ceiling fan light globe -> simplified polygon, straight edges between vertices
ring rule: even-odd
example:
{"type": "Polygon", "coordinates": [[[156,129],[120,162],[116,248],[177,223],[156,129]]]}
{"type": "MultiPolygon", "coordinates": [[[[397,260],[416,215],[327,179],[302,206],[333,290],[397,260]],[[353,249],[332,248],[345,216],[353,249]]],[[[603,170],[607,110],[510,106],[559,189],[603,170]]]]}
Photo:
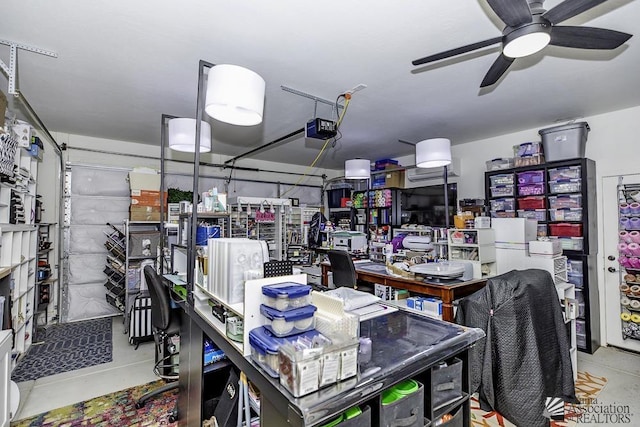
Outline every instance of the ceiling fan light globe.
{"type": "Polygon", "coordinates": [[[432,168],[445,166],[451,164],[451,141],[446,138],[434,138],[430,139],[424,140],[416,144],[416,166],[420,168],[432,168]]]}
{"type": "Polygon", "coordinates": [[[522,35],[506,43],[503,49],[503,54],[508,57],[513,58],[518,58],[528,56],[538,52],[548,45],[551,39],[550,34],[546,32],[535,32],[522,35]]]}

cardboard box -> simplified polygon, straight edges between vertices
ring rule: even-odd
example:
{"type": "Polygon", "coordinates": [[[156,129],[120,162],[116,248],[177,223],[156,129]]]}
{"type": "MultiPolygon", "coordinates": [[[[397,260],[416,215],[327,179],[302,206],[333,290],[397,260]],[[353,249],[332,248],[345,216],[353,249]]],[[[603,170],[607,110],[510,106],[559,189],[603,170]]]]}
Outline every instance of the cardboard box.
{"type": "Polygon", "coordinates": [[[160,191],[160,175],[157,173],[145,173],[129,172],[129,178],[130,186],[131,190],[143,190],[160,191]]]}
{"type": "Polygon", "coordinates": [[[377,174],[372,176],[372,188],[405,188],[405,170],[396,170],[394,171],[390,171],[383,174],[377,174]],[[382,182],[384,177],[384,183],[382,182]]]}
{"type": "Polygon", "coordinates": [[[129,219],[133,221],[160,221],[160,211],[159,207],[132,205],[130,208],[130,214],[129,219]]]}
{"type": "MultiPolygon", "coordinates": [[[[140,190],[131,190],[131,205],[145,206],[156,207],[160,207],[160,191],[140,190]]],[[[164,205],[167,206],[168,194],[167,192],[164,192],[164,205]]]]}
{"type": "Polygon", "coordinates": [[[393,287],[375,283],[374,286],[374,294],[382,300],[385,301],[390,301],[395,299],[395,290],[393,287]]]}

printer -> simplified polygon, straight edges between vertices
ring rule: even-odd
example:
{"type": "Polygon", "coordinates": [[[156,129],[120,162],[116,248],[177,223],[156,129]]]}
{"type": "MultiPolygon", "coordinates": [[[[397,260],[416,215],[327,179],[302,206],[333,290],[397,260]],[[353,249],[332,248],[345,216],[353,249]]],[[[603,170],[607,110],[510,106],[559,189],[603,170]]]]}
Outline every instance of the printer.
{"type": "Polygon", "coordinates": [[[366,252],[368,247],[366,235],[364,233],[355,231],[339,231],[332,234],[332,236],[334,249],[340,250],[344,250],[349,252],[353,252],[358,251],[366,252]]]}

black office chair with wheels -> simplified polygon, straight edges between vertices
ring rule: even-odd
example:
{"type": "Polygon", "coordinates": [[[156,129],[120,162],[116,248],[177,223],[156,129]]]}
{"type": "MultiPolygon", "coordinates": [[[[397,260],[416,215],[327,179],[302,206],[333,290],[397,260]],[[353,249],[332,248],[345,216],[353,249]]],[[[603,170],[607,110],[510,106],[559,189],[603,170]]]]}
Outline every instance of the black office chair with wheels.
{"type": "MultiPolygon", "coordinates": [[[[135,405],[137,409],[143,407],[148,400],[167,391],[178,388],[178,374],[172,370],[177,364],[166,363],[179,355],[168,341],[171,336],[180,335],[180,316],[176,309],[172,309],[168,286],[164,285],[161,278],[152,266],[148,265],[143,269],[151,299],[152,323],[154,332],[155,350],[155,358],[154,373],[168,382],[157,389],[148,392],[139,398],[135,405]]],[[[175,408],[169,418],[177,421],[177,412],[175,408]]]]}
{"type": "Polygon", "coordinates": [[[351,256],[347,251],[337,250],[329,250],[327,252],[331,267],[334,287],[350,287],[364,292],[373,293],[374,291],[372,286],[358,283],[356,270],[351,256]]]}

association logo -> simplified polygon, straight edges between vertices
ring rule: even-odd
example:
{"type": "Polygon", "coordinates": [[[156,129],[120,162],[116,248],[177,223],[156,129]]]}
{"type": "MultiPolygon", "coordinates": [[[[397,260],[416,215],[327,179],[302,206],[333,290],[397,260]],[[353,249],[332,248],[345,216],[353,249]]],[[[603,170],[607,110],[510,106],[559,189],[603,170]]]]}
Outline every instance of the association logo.
{"type": "Polygon", "coordinates": [[[547,397],[545,402],[544,417],[552,421],[574,422],[578,424],[631,424],[633,416],[628,405],[620,405],[615,403],[607,404],[600,402],[594,398],[580,399],[580,404],[566,404],[561,398],[547,397]]]}

